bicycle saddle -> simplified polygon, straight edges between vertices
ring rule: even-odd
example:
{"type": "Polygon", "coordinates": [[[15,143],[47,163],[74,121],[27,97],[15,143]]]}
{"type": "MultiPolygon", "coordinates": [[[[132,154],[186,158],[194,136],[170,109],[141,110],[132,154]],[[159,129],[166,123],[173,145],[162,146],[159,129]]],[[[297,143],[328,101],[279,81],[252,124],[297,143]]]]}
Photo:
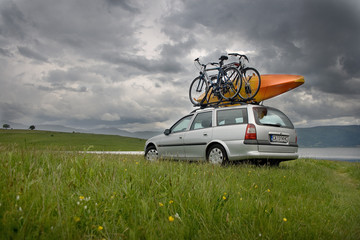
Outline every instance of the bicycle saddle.
{"type": "Polygon", "coordinates": [[[220,61],[227,60],[228,60],[228,57],[223,55],[219,58],[220,61]]]}

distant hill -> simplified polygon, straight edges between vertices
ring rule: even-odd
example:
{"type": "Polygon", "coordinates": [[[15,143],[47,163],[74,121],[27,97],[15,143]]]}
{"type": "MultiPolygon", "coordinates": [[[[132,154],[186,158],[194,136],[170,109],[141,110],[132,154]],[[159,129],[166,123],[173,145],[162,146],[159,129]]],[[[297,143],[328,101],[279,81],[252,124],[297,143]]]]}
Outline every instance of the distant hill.
{"type": "MultiPolygon", "coordinates": [[[[349,125],[347,126],[322,126],[307,128],[296,128],[298,139],[298,143],[300,147],[360,147],[360,125],[349,125]]],[[[146,139],[162,133],[162,131],[143,131],[131,132],[124,130],[109,127],[107,128],[85,129],[79,129],[57,125],[35,125],[37,130],[44,130],[64,132],[92,133],[97,134],[117,135],[120,136],[146,139]]],[[[28,129],[28,126],[21,124],[9,122],[11,128],[18,129],[28,129]]]]}
{"type": "Polygon", "coordinates": [[[349,126],[322,126],[307,128],[298,128],[296,129],[298,137],[298,145],[301,147],[360,147],[360,125],[351,125],[349,126]]]}

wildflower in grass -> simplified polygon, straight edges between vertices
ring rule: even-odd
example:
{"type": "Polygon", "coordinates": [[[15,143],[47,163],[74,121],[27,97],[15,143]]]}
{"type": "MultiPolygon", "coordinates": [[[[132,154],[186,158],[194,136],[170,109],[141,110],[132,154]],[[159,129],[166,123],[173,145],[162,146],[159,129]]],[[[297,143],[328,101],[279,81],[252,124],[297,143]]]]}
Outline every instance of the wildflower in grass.
{"type": "Polygon", "coordinates": [[[22,208],[20,206],[18,210],[21,212],[22,212],[22,208]]]}
{"type": "Polygon", "coordinates": [[[267,192],[271,192],[271,190],[269,189],[267,189],[267,192]]]}
{"type": "Polygon", "coordinates": [[[169,222],[173,222],[175,220],[173,216],[169,216],[168,218],[169,222]]]}
{"type": "Polygon", "coordinates": [[[16,197],[17,202],[20,198],[20,196],[18,194],[16,197]]]}
{"type": "Polygon", "coordinates": [[[174,202],[175,201],[171,200],[170,199],[169,204],[173,204],[174,202]]]}
{"type": "Polygon", "coordinates": [[[181,222],[181,219],[178,213],[177,213],[173,216],[176,218],[180,220],[181,222]]]}
{"type": "Polygon", "coordinates": [[[223,196],[222,199],[225,200],[227,199],[226,196],[223,196]]]}
{"type": "Polygon", "coordinates": [[[258,187],[258,185],[255,185],[254,188],[257,189],[258,187]]]}
{"type": "Polygon", "coordinates": [[[287,218],[283,218],[283,221],[286,222],[287,222],[287,218]]]}
{"type": "Polygon", "coordinates": [[[164,204],[160,202],[159,201],[159,206],[162,207],[164,206],[164,204]]]}
{"type": "Polygon", "coordinates": [[[99,225],[97,229],[99,231],[103,230],[103,227],[99,225]]]}
{"type": "Polygon", "coordinates": [[[75,222],[79,222],[80,221],[80,217],[76,216],[75,215],[74,220],[75,222]]]}
{"type": "Polygon", "coordinates": [[[83,196],[79,196],[79,200],[81,201],[84,200],[85,197],[83,196]]]}
{"type": "Polygon", "coordinates": [[[113,192],[113,195],[109,198],[114,199],[116,195],[116,192],[113,192]]]}

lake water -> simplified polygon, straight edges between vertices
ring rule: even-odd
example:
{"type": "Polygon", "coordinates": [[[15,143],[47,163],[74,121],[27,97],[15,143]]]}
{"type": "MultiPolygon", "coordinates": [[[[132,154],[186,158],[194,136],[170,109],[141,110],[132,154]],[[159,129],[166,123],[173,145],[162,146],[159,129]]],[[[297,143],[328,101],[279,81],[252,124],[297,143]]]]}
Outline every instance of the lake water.
{"type": "Polygon", "coordinates": [[[343,161],[360,162],[360,147],[356,148],[298,148],[299,158],[312,158],[317,159],[336,160],[343,161]]]}

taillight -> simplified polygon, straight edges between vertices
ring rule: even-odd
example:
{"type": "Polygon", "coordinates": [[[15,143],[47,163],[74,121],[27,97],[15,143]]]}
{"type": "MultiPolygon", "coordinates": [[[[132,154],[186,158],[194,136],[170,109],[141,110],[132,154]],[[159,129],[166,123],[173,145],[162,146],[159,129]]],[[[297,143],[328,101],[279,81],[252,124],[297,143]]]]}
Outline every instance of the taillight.
{"type": "Polygon", "coordinates": [[[245,140],[256,140],[257,138],[256,132],[256,128],[254,124],[248,124],[247,127],[245,135],[245,140]]]}

